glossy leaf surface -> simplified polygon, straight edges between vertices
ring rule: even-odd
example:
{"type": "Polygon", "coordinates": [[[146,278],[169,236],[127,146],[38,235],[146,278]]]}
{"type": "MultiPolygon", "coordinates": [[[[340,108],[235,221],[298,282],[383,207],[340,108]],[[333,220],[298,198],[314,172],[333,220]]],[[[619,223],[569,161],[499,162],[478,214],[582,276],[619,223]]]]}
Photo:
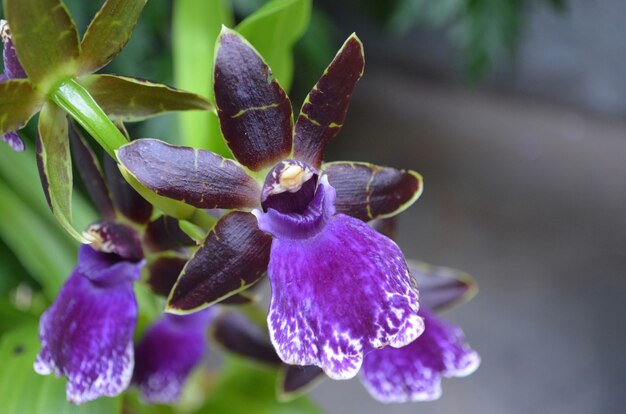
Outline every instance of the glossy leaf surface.
{"type": "Polygon", "coordinates": [[[131,34],[147,0],[106,0],[103,5],[90,24],[82,40],[82,49],[79,61],[79,72],[84,73],[91,73],[108,64],[124,47],[130,38],[131,34]]]}
{"type": "Polygon", "coordinates": [[[74,228],[72,221],[72,197],[73,181],[71,157],[68,135],[68,124],[65,113],[58,107],[48,104],[42,110],[39,117],[37,144],[37,154],[38,166],[43,189],[52,212],[64,229],[81,243],[89,242],[74,228]]]}
{"type": "Polygon", "coordinates": [[[82,83],[105,113],[113,120],[127,122],[139,121],[172,111],[203,110],[212,110],[212,104],[197,95],[179,90],[165,85],[128,77],[108,75],[91,75],[81,79],[82,83]]]}
{"type": "Polygon", "coordinates": [[[76,60],[80,52],[79,38],[76,27],[67,9],[61,0],[4,0],[4,9],[11,26],[13,41],[15,45],[19,60],[31,81],[42,85],[45,92],[56,82],[60,81],[64,77],[75,73],[76,60]]]}
{"type": "Polygon", "coordinates": [[[24,79],[15,79],[1,82],[0,83],[0,122],[0,134],[4,134],[13,131],[21,129],[40,108],[42,104],[42,99],[34,89],[29,81],[24,79]]]}

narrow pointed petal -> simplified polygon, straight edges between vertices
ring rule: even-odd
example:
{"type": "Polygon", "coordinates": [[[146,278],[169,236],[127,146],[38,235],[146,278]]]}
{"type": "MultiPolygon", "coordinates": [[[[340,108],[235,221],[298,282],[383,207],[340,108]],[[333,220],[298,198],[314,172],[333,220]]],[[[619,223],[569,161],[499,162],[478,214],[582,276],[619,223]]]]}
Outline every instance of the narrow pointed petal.
{"type": "Polygon", "coordinates": [[[79,60],[79,73],[92,73],[103,67],[115,58],[124,47],[128,41],[147,0],[106,0],[101,8],[89,25],[81,43],[82,49],[79,60]]]}
{"type": "Polygon", "coordinates": [[[195,246],[197,244],[186,233],[182,231],[177,220],[167,215],[162,215],[156,219],[150,222],[146,228],[144,235],[144,241],[149,249],[155,252],[161,252],[169,250],[178,250],[185,247],[195,246]]]}
{"type": "Polygon", "coordinates": [[[140,121],[169,112],[180,111],[200,110],[205,111],[213,109],[212,105],[205,99],[195,94],[182,91],[166,85],[151,82],[134,78],[109,75],[90,75],[80,79],[80,83],[88,90],[94,99],[106,114],[115,121],[132,122],[140,121]]]}
{"type": "Polygon", "coordinates": [[[120,172],[117,163],[106,153],[103,159],[105,174],[109,189],[114,202],[115,207],[125,216],[135,222],[140,223],[145,223],[149,221],[153,210],[151,204],[147,201],[129,185],[120,172]]]}
{"type": "MultiPolygon", "coordinates": [[[[279,356],[287,364],[320,366],[332,379],[348,379],[354,377],[362,364],[364,355],[372,350],[386,346],[401,347],[416,339],[423,331],[423,320],[417,315],[418,307],[417,292],[401,251],[393,242],[360,221],[345,215],[328,216],[323,226],[306,237],[294,238],[290,230],[296,223],[286,214],[284,218],[257,215],[261,228],[274,234],[268,273],[272,287],[272,297],[267,319],[271,339],[279,356]],[[275,226],[266,226],[273,221],[275,226]],[[281,220],[284,225],[277,225],[281,220]]],[[[334,200],[334,191],[322,178],[316,194],[324,193],[324,204],[331,205],[334,200]]],[[[300,224],[308,227],[317,210],[322,215],[333,212],[328,207],[305,212],[300,224]]]]}
{"type": "Polygon", "coordinates": [[[70,123],[69,133],[73,157],[78,171],[92,200],[102,216],[106,220],[113,221],[115,218],[115,210],[112,199],[105,180],[104,175],[99,162],[95,154],[86,141],[83,135],[78,131],[77,127],[74,123],[70,123]]]}
{"type": "Polygon", "coordinates": [[[13,79],[26,78],[27,76],[19,61],[13,42],[9,26],[7,22],[3,20],[0,20],[0,34],[3,44],[3,54],[4,74],[7,79],[13,79]]]}
{"type": "Polygon", "coordinates": [[[30,119],[42,106],[42,99],[28,80],[22,79],[14,79],[0,82],[0,114],[3,114],[0,118],[0,135],[16,131],[25,126],[30,119]]]}
{"type": "Polygon", "coordinates": [[[346,117],[353,91],[364,70],[364,56],[362,42],[353,34],[346,41],[324,73],[324,74],[309,94],[302,107],[295,126],[294,145],[294,157],[315,167],[320,167],[326,146],[340,131],[346,117]]]}
{"type": "Polygon", "coordinates": [[[445,267],[434,266],[413,260],[409,260],[408,263],[410,271],[415,278],[420,288],[420,303],[423,309],[431,311],[441,312],[466,302],[473,298],[478,293],[478,288],[476,283],[471,276],[458,270],[445,267]]]}
{"type": "Polygon", "coordinates": [[[51,104],[46,104],[39,116],[38,131],[36,143],[37,147],[37,163],[40,177],[45,196],[52,211],[59,224],[72,236],[81,243],[89,242],[74,227],[72,220],[72,204],[73,176],[68,135],[68,124],[65,113],[59,108],[51,104]]]}
{"type": "Polygon", "coordinates": [[[136,363],[132,382],[138,386],[143,402],[169,404],[176,402],[180,397],[183,385],[191,372],[202,360],[207,352],[207,345],[206,334],[207,328],[213,317],[213,310],[208,309],[191,315],[163,315],[155,324],[150,327],[136,348],[136,363]]]}
{"type": "Polygon", "coordinates": [[[82,246],[79,258],[79,264],[61,290],[55,302],[42,316],[40,322],[40,337],[42,346],[34,366],[37,373],[44,375],[54,373],[58,376],[65,375],[68,379],[66,390],[68,401],[79,404],[104,396],[115,396],[124,391],[131,380],[134,356],[132,340],[137,318],[137,304],[134,296],[132,282],[138,278],[142,264],[112,260],[111,255],[96,252],[88,246],[82,246]],[[81,269],[89,269],[89,275],[82,273],[81,269]]]}
{"type": "Polygon", "coordinates": [[[213,339],[228,351],[258,362],[275,366],[280,364],[281,360],[277,355],[266,333],[240,313],[234,312],[226,312],[216,318],[212,332],[213,339]]]}
{"type": "MultiPolygon", "coordinates": [[[[55,82],[66,76],[72,76],[75,72],[75,64],[80,52],[78,33],[75,25],[67,9],[61,0],[4,0],[4,7],[7,19],[10,23],[13,39],[19,60],[28,76],[34,83],[55,82]]],[[[43,89],[52,88],[53,84],[45,84],[43,89]]]]}
{"type": "Polygon", "coordinates": [[[334,162],[323,165],[323,172],[328,175],[330,184],[337,190],[337,197],[335,205],[338,213],[346,214],[364,221],[380,218],[390,217],[400,213],[413,204],[421,195],[423,188],[422,177],[414,171],[382,167],[367,163],[347,162],[334,162]]]}
{"type": "Polygon", "coordinates": [[[322,369],[316,366],[311,365],[307,366],[287,365],[282,365],[279,378],[279,397],[281,401],[289,401],[298,397],[305,393],[325,378],[322,369]]]}
{"type": "Polygon", "coordinates": [[[214,72],[214,89],[221,129],[229,147],[239,162],[254,171],[271,166],[291,154],[293,122],[291,104],[285,92],[273,77],[270,69],[261,57],[245,39],[235,32],[224,28],[218,40],[214,72]]]}
{"type": "Polygon", "coordinates": [[[118,159],[135,179],[158,195],[178,200],[199,208],[214,208],[234,209],[258,206],[260,198],[260,186],[237,163],[205,150],[172,145],[153,139],[140,139],[118,149],[118,159]]]}
{"type": "Polygon", "coordinates": [[[164,297],[168,297],[186,263],[187,263],[188,259],[180,257],[169,257],[164,255],[164,256],[158,258],[148,266],[148,276],[147,283],[153,292],[164,297]]]}
{"type": "Polygon", "coordinates": [[[360,377],[366,389],[378,401],[386,403],[399,403],[436,400],[441,396],[441,378],[446,377],[462,377],[473,373],[480,364],[480,357],[465,342],[463,333],[459,327],[448,324],[428,312],[420,311],[425,320],[426,328],[423,334],[413,342],[402,348],[385,348],[368,354],[364,362],[360,377]]]}
{"type": "Polygon", "coordinates": [[[258,229],[255,217],[251,213],[233,212],[222,218],[209,233],[203,243],[185,267],[168,300],[167,311],[174,313],[186,313],[206,307],[246,288],[258,281],[267,268],[271,243],[271,237],[258,229]]]}

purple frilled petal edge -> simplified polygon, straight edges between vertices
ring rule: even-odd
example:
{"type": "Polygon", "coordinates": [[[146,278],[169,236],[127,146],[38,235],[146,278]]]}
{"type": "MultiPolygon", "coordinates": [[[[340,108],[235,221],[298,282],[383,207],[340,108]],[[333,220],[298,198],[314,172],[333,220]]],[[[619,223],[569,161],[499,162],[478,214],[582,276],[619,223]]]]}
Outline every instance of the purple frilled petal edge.
{"type": "Polygon", "coordinates": [[[206,335],[208,326],[216,312],[211,308],[187,315],[181,315],[165,314],[154,324],[149,328],[136,348],[136,359],[133,383],[138,387],[142,400],[148,403],[174,403],[179,399],[184,383],[191,371],[201,362],[207,351],[207,342],[206,335]]]}
{"type": "Polygon", "coordinates": [[[268,272],[272,288],[272,297],[268,317],[270,337],[280,358],[287,364],[320,366],[332,379],[348,379],[354,377],[361,366],[364,355],[372,350],[386,346],[401,347],[415,340],[423,331],[423,320],[418,314],[418,299],[416,290],[403,256],[396,244],[357,219],[342,215],[333,215],[334,190],[323,175],[314,199],[303,215],[283,215],[271,209],[266,213],[255,210],[260,229],[274,234],[268,272]],[[300,239],[294,231],[298,226],[298,219],[307,236],[300,239]]]}
{"type": "Polygon", "coordinates": [[[66,387],[67,399],[73,403],[80,404],[104,396],[115,396],[125,390],[131,380],[134,360],[133,344],[132,340],[137,318],[137,304],[133,290],[133,281],[138,279],[143,262],[131,262],[114,259],[113,255],[99,253],[84,244],[79,251],[79,263],[62,288],[55,302],[41,317],[39,331],[42,346],[34,365],[35,371],[43,376],[52,373],[58,376],[64,375],[69,379],[66,387]]]}
{"type": "Polygon", "coordinates": [[[465,343],[464,335],[461,329],[442,320],[428,312],[421,309],[419,313],[424,319],[426,328],[423,334],[413,342],[402,348],[386,348],[372,352],[366,356],[360,375],[361,381],[372,397],[383,403],[399,403],[436,400],[441,396],[441,381],[443,377],[462,377],[473,373],[480,364],[480,356],[465,343]]]}

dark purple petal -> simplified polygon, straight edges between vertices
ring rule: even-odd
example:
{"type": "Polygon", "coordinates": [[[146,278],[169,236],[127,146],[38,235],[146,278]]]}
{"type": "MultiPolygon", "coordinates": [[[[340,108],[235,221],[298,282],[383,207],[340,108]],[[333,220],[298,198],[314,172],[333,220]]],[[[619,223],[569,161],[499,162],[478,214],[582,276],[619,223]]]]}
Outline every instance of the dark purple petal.
{"type": "Polygon", "coordinates": [[[118,223],[102,220],[89,225],[84,232],[84,236],[91,242],[91,247],[99,252],[115,254],[126,260],[135,261],[140,261],[143,257],[143,250],[139,236],[134,229],[126,225],[118,223]]]}
{"type": "Polygon", "coordinates": [[[215,321],[213,331],[213,337],[215,341],[229,351],[244,357],[266,364],[274,365],[278,365],[282,362],[277,355],[266,333],[262,331],[259,327],[242,315],[236,312],[228,312],[219,316],[215,321]]]}
{"type": "Polygon", "coordinates": [[[338,213],[346,214],[364,221],[393,216],[403,211],[415,202],[421,194],[423,189],[422,178],[419,174],[413,171],[382,167],[367,163],[347,162],[335,162],[323,165],[323,172],[328,175],[330,184],[337,190],[337,198],[335,204],[338,213]]]}
{"type": "Polygon", "coordinates": [[[385,403],[401,403],[413,401],[426,401],[438,399],[441,394],[441,377],[462,377],[473,373],[480,365],[480,357],[465,342],[463,333],[459,327],[451,325],[424,311],[419,312],[424,319],[426,328],[423,334],[409,345],[399,349],[388,347],[371,353],[366,356],[361,372],[360,378],[365,387],[374,398],[385,403]]]}
{"type": "Polygon", "coordinates": [[[19,136],[16,131],[12,131],[5,134],[1,136],[1,139],[5,142],[15,151],[20,152],[24,151],[25,147],[23,142],[21,138],[19,136]]]}
{"type": "Polygon", "coordinates": [[[130,173],[142,184],[159,195],[181,201],[199,208],[218,208],[233,209],[259,206],[260,186],[237,163],[205,150],[172,145],[153,139],[140,139],[120,148],[118,152],[118,159],[130,173]]]}
{"type": "Polygon", "coordinates": [[[188,259],[177,257],[170,257],[164,256],[157,259],[148,266],[148,277],[147,282],[153,292],[164,297],[168,297],[188,259]]]}
{"type": "Polygon", "coordinates": [[[345,215],[326,217],[324,212],[332,211],[334,192],[322,176],[316,195],[324,193],[323,201],[318,213],[326,222],[312,230],[310,221],[315,221],[315,215],[305,213],[301,218],[270,216],[271,210],[265,215],[255,210],[261,230],[269,231],[274,235],[268,272],[272,288],[271,303],[267,319],[271,338],[279,356],[287,364],[320,366],[332,379],[347,379],[356,375],[362,363],[364,355],[374,349],[386,346],[401,347],[413,341],[423,331],[423,320],[417,315],[418,307],[417,292],[401,252],[395,244],[360,221],[345,215]],[[302,227],[303,232],[297,233],[298,226],[302,227]]]}
{"type": "Polygon", "coordinates": [[[224,28],[219,36],[214,69],[214,89],[221,129],[229,147],[237,159],[244,165],[254,171],[271,166],[288,157],[291,152],[293,123],[291,103],[285,92],[273,77],[270,69],[253,47],[242,37],[235,32],[224,28]]]}
{"type": "Polygon", "coordinates": [[[321,368],[312,365],[306,366],[288,365],[284,364],[281,368],[279,380],[281,397],[282,400],[288,400],[298,397],[324,378],[323,371],[321,368]]]}
{"type": "Polygon", "coordinates": [[[194,246],[196,244],[186,233],[181,230],[177,220],[166,215],[163,215],[155,220],[150,222],[146,228],[144,235],[144,241],[149,249],[155,252],[160,252],[168,250],[177,250],[185,247],[194,246]]]}
{"type": "Polygon", "coordinates": [[[306,162],[317,168],[321,165],[324,152],[327,145],[339,132],[344,122],[355,85],[362,75],[364,70],[364,56],[362,42],[353,34],[346,41],[320,79],[309,94],[302,107],[295,126],[294,147],[294,158],[306,162]]]}
{"type": "Polygon", "coordinates": [[[79,172],[87,190],[92,200],[103,218],[110,221],[115,220],[115,209],[99,162],[93,151],[87,143],[84,137],[78,130],[76,125],[70,121],[69,135],[72,144],[71,148],[75,164],[79,172]]]}
{"type": "Polygon", "coordinates": [[[103,160],[105,173],[109,189],[111,193],[116,208],[125,216],[137,223],[146,223],[150,219],[153,209],[151,204],[147,201],[129,185],[119,171],[118,164],[106,153],[103,160]]]}
{"type": "Polygon", "coordinates": [[[142,399],[148,403],[162,403],[167,404],[176,402],[179,398],[185,381],[190,373],[202,360],[207,352],[206,332],[213,315],[213,310],[208,309],[191,315],[173,315],[165,314],[153,325],[149,328],[136,348],[136,362],[133,378],[133,382],[139,389],[142,399]]]}
{"type": "Polygon", "coordinates": [[[266,270],[268,265],[271,242],[271,237],[258,229],[255,217],[251,213],[233,212],[220,219],[213,229],[208,234],[202,245],[186,265],[171,294],[168,301],[168,311],[174,313],[184,313],[206,307],[246,288],[258,281],[266,270]]]}
{"type": "Polygon", "coordinates": [[[26,78],[27,76],[17,56],[13,43],[9,26],[5,20],[0,20],[0,34],[3,44],[3,54],[4,74],[8,80],[9,79],[26,78]]]}
{"type": "Polygon", "coordinates": [[[34,366],[37,373],[44,375],[54,373],[58,376],[65,375],[68,379],[66,390],[68,401],[78,404],[104,396],[115,396],[125,390],[131,380],[134,356],[132,340],[137,318],[137,305],[133,290],[133,281],[138,278],[142,263],[118,262],[111,265],[106,255],[95,251],[88,246],[81,246],[78,265],[61,290],[55,302],[42,316],[40,322],[40,337],[42,346],[34,366]],[[82,274],[80,268],[90,269],[91,275],[82,274]]]}
{"type": "Polygon", "coordinates": [[[465,273],[457,270],[445,267],[434,266],[421,262],[410,260],[408,262],[410,271],[415,278],[420,289],[420,304],[424,310],[440,312],[465,302],[469,300],[477,294],[478,289],[476,284],[472,277],[465,273]]]}

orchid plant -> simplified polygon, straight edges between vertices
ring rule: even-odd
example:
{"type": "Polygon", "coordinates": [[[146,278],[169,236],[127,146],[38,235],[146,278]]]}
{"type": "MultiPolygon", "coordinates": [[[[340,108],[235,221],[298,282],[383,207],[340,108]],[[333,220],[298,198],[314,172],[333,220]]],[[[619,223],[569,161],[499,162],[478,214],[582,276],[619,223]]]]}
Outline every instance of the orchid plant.
{"type": "MultiPolygon", "coordinates": [[[[290,79],[289,64],[281,66],[280,75],[275,77],[269,65],[290,58],[289,50],[311,8],[309,0],[273,0],[232,30],[220,24],[233,21],[227,17],[204,22],[212,36],[209,68],[197,68],[198,75],[211,78],[210,90],[184,91],[153,82],[94,73],[112,60],[127,42],[147,0],[106,0],[80,42],[77,29],[61,0],[3,0],[6,20],[2,22],[4,73],[0,87],[0,135],[15,151],[25,150],[18,131],[39,111],[36,145],[39,174],[50,209],[66,232],[81,243],[75,267],[39,321],[38,352],[27,352],[36,373],[66,378],[66,399],[78,410],[83,403],[99,412],[143,412],[148,404],[190,404],[195,412],[214,412],[238,386],[237,377],[274,375],[277,393],[267,392],[267,399],[302,412],[319,412],[303,394],[323,376],[340,381],[358,376],[368,392],[379,402],[396,403],[437,399],[441,394],[441,377],[466,376],[477,368],[481,358],[466,344],[461,329],[439,319],[434,313],[473,295],[475,288],[470,278],[454,271],[407,262],[389,230],[394,226],[388,220],[410,207],[423,191],[422,177],[414,171],[357,162],[323,162],[326,146],[341,132],[355,86],[365,71],[364,46],[355,34],[348,37],[302,105],[294,123],[291,102],[280,81],[290,79]],[[197,120],[208,137],[205,148],[173,145],[167,140],[129,138],[123,122],[140,121],[169,111],[204,111],[193,118],[182,118],[182,131],[193,131],[197,120]],[[72,160],[100,217],[79,233],[72,222],[72,160]],[[293,21],[288,44],[275,45],[270,62],[258,51],[273,45],[256,39],[254,34],[276,29],[275,20],[293,21]],[[209,371],[203,363],[209,349],[208,334],[228,355],[224,371],[209,371]],[[266,273],[272,288],[271,300],[265,319],[253,288],[266,273]],[[191,387],[207,399],[185,398],[185,390],[191,387]],[[242,366],[261,362],[263,374],[242,366]],[[95,151],[89,137],[99,145],[95,151]]],[[[0,350],[22,362],[26,328],[17,327],[0,339],[0,350]]],[[[176,4],[176,19],[192,15],[202,2],[188,0],[176,4]]],[[[227,1],[216,2],[207,8],[221,16],[228,16],[227,1]]],[[[10,382],[0,374],[0,403],[10,382]]],[[[12,405],[18,413],[30,405],[18,399],[12,405]]],[[[201,136],[184,142],[202,142],[201,136]]]]}

